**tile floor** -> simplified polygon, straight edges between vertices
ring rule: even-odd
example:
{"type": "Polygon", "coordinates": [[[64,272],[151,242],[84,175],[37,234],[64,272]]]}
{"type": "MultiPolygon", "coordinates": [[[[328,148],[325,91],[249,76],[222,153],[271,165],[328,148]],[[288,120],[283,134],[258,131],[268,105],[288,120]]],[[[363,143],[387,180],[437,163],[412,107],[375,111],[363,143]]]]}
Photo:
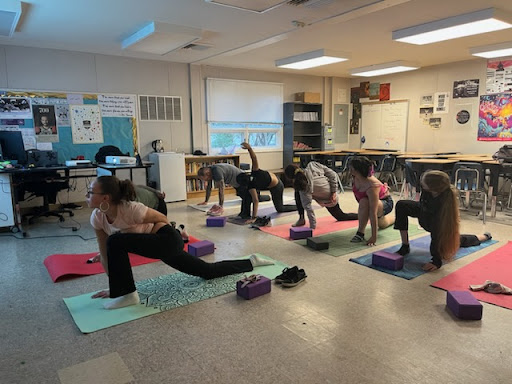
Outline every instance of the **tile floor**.
{"type": "MultiPolygon", "coordinates": [[[[248,302],[232,293],[89,334],[82,334],[74,324],[62,298],[94,291],[108,286],[105,274],[78,278],[54,284],[43,265],[44,257],[54,253],[79,253],[96,251],[96,241],[90,237],[87,208],[76,212],[75,220],[83,225],[77,233],[68,228],[76,224],[69,219],[59,224],[55,218],[42,220],[28,230],[29,237],[22,239],[0,232],[1,265],[0,292],[1,311],[0,316],[0,383],[120,383],[392,383],[512,383],[512,311],[484,303],[483,320],[466,322],[455,319],[445,308],[446,292],[428,286],[433,282],[510,240],[511,226],[492,220],[486,224],[467,213],[462,213],[462,230],[468,233],[491,231],[498,244],[445,266],[440,270],[408,281],[349,262],[349,258],[359,253],[334,258],[247,227],[229,224],[224,228],[206,228],[204,213],[187,207],[186,202],[168,204],[170,220],[185,224],[191,235],[216,242],[216,253],[205,258],[210,261],[231,258],[258,252],[305,269],[309,277],[306,282],[292,289],[283,289],[274,285],[272,293],[248,302]]],[[[134,268],[134,276],[138,280],[169,273],[173,270],[161,262],[134,268]]],[[[341,198],[344,211],[355,211],[356,205],[351,192],[346,192],[341,198]]],[[[293,222],[295,215],[277,219],[276,223],[293,222]]],[[[318,216],[329,214],[326,210],[316,210],[318,216]]]]}

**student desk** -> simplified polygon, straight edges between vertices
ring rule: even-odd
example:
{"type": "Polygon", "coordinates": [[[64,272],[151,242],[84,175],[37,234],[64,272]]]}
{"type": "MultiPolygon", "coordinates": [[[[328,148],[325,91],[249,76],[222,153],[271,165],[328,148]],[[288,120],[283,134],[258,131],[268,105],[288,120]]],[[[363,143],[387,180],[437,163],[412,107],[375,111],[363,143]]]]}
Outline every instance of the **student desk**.
{"type": "Polygon", "coordinates": [[[148,169],[154,164],[150,162],[144,162],[140,165],[125,165],[103,164],[97,164],[97,175],[100,176],[109,175],[116,176],[116,171],[121,170],[129,170],[130,174],[130,180],[133,181],[133,169],[144,169],[145,175],[146,185],[149,185],[149,178],[148,169]]]}
{"type": "Polygon", "coordinates": [[[411,165],[412,169],[416,172],[418,176],[418,181],[424,172],[428,170],[440,170],[448,173],[453,169],[453,165],[459,161],[455,159],[424,158],[419,159],[414,159],[410,160],[411,165]]]}

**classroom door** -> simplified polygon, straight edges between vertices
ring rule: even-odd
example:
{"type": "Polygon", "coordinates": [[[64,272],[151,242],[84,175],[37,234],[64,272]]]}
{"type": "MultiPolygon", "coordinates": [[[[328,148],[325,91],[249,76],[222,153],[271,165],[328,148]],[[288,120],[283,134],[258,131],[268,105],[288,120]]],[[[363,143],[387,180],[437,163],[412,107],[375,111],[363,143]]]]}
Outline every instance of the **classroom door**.
{"type": "Polygon", "coordinates": [[[335,138],[335,145],[337,150],[346,149],[348,148],[348,137],[349,131],[348,127],[349,105],[347,104],[333,104],[333,126],[335,138]]]}

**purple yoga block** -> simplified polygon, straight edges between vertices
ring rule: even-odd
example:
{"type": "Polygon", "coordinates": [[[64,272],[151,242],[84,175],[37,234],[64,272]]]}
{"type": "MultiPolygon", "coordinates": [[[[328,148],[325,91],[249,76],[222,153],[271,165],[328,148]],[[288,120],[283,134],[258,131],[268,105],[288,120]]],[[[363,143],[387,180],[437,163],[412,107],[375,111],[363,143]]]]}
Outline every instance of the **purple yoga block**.
{"type": "Polygon", "coordinates": [[[456,317],[461,319],[474,320],[481,320],[483,312],[483,307],[481,303],[468,291],[447,291],[447,305],[456,317]]]}
{"type": "Polygon", "coordinates": [[[269,293],[271,290],[271,280],[261,275],[260,279],[255,282],[252,282],[241,288],[245,281],[241,280],[237,281],[237,295],[249,300],[262,295],[269,293]]]}
{"type": "Polygon", "coordinates": [[[305,239],[309,237],[312,237],[312,229],[308,227],[291,227],[290,230],[290,238],[294,240],[301,239],[305,239]]]}
{"type": "Polygon", "coordinates": [[[404,257],[398,254],[385,251],[378,251],[373,253],[372,258],[372,264],[386,269],[395,270],[399,270],[403,268],[404,264],[404,257]]]}
{"type": "Polygon", "coordinates": [[[227,220],[227,217],[223,216],[209,216],[208,218],[207,216],[206,223],[207,227],[224,227],[227,220]]]}
{"type": "Polygon", "coordinates": [[[188,253],[194,256],[198,257],[213,253],[214,253],[214,243],[211,242],[207,240],[203,240],[198,242],[189,244],[188,247],[188,253]]]}

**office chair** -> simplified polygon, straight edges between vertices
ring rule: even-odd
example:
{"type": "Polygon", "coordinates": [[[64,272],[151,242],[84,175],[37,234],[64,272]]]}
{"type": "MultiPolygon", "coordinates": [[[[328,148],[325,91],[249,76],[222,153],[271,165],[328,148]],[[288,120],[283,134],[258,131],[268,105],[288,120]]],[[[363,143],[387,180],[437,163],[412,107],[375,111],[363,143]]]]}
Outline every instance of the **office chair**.
{"type": "Polygon", "coordinates": [[[35,212],[24,215],[23,217],[29,217],[28,223],[32,224],[35,219],[43,216],[47,217],[51,216],[58,217],[61,222],[65,220],[63,214],[67,213],[70,217],[75,215],[72,211],[68,209],[59,208],[55,209],[50,209],[49,204],[55,204],[57,193],[61,190],[68,189],[69,185],[68,180],[62,178],[62,176],[56,171],[42,172],[38,179],[31,179],[23,182],[23,193],[28,192],[32,194],[32,196],[43,197],[43,206],[35,208],[35,212]]]}
{"type": "Polygon", "coordinates": [[[404,167],[404,179],[402,182],[402,187],[400,192],[399,201],[403,197],[406,199],[418,201],[419,199],[419,182],[417,173],[413,170],[411,161],[409,161],[413,159],[406,159],[404,167]]]}
{"type": "Polygon", "coordinates": [[[387,155],[382,158],[376,170],[377,178],[382,182],[386,182],[390,180],[395,189],[398,190],[398,183],[395,175],[396,167],[396,157],[392,155],[387,155]]]}

